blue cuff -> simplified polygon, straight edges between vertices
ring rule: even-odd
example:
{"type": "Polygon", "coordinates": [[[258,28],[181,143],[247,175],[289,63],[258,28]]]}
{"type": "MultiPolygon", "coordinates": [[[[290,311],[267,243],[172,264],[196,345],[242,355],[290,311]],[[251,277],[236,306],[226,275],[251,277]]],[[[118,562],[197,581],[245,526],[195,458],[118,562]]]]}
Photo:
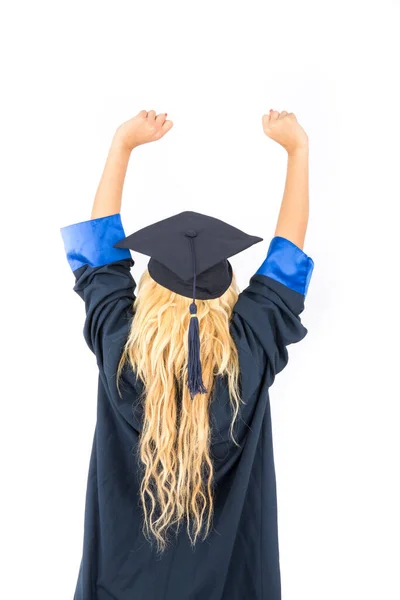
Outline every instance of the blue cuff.
{"type": "Polygon", "coordinates": [[[305,296],[307,292],[314,266],[313,260],[304,253],[300,248],[290,241],[285,238],[276,235],[271,241],[266,258],[256,273],[269,277],[281,283],[287,287],[305,296]]]}
{"type": "Polygon", "coordinates": [[[120,212],[110,216],[102,217],[81,222],[60,228],[60,231],[63,239],[68,262],[73,271],[84,265],[89,265],[93,267],[101,266],[109,263],[131,257],[130,249],[115,248],[112,246],[126,236],[122,225],[120,212]]]}

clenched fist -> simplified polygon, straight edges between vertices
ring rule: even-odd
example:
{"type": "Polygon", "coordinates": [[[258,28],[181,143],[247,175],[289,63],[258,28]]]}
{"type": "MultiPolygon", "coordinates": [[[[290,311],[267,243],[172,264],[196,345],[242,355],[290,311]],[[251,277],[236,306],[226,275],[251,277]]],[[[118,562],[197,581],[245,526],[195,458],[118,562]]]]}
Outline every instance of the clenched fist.
{"type": "Polygon", "coordinates": [[[308,136],[297,120],[295,115],[286,111],[279,112],[271,109],[269,113],[262,116],[262,122],[264,133],[270,138],[278,143],[287,150],[288,154],[295,152],[299,149],[308,149],[308,136]]]}
{"type": "Polygon", "coordinates": [[[161,113],[157,115],[154,110],[147,111],[142,109],[137,115],[119,126],[114,137],[114,141],[129,151],[136,147],[143,144],[161,139],[173,126],[173,122],[166,119],[168,113],[161,113]]]}

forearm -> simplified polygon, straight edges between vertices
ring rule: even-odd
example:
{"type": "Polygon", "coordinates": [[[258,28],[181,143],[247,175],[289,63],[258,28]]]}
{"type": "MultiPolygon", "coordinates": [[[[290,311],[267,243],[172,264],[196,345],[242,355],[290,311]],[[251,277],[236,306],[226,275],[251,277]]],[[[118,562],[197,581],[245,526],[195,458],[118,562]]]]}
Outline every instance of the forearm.
{"type": "Polygon", "coordinates": [[[121,144],[117,137],[114,137],[107,158],[100,182],[98,186],[94,201],[91,215],[91,219],[103,217],[121,212],[122,193],[131,151],[125,145],[121,144]]]}
{"type": "Polygon", "coordinates": [[[284,237],[295,244],[300,248],[303,249],[304,242],[307,228],[309,213],[309,154],[308,147],[298,149],[288,154],[287,165],[287,172],[284,193],[275,232],[276,236],[284,237]]]}

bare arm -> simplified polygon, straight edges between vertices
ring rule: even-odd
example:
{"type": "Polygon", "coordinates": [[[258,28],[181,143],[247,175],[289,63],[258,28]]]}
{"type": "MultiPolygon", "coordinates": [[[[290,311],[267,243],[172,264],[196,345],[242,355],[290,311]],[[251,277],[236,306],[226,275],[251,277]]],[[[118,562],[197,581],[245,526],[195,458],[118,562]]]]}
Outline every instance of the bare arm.
{"type": "Polygon", "coordinates": [[[129,149],[119,144],[114,138],[111,145],[106,162],[94,201],[91,215],[91,219],[103,217],[121,212],[122,193],[127,169],[131,152],[129,149]]]}
{"type": "Polygon", "coordinates": [[[99,185],[95,197],[91,215],[91,219],[103,217],[121,212],[122,193],[129,161],[132,150],[142,144],[160,139],[170,130],[173,124],[171,120],[166,120],[167,113],[156,114],[154,110],[148,111],[142,110],[135,117],[119,126],[113,138],[99,185]]]}
{"type": "Polygon", "coordinates": [[[284,237],[303,249],[309,214],[309,152],[307,135],[298,122],[293,113],[270,111],[269,115],[263,115],[263,125],[266,135],[277,142],[285,148],[288,154],[287,161],[287,172],[284,192],[275,232],[276,236],[284,237]]]}
{"type": "Polygon", "coordinates": [[[302,249],[304,244],[309,214],[308,163],[308,150],[300,150],[297,152],[289,153],[287,161],[287,172],[284,193],[275,232],[275,235],[287,238],[302,249]]]}

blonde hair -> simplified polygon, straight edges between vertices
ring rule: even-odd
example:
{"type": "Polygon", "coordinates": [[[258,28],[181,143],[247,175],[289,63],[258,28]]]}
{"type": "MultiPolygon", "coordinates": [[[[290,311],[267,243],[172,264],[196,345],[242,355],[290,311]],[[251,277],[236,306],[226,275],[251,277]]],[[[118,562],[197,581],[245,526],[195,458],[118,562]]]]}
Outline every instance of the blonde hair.
{"type": "Polygon", "coordinates": [[[140,279],[131,328],[118,366],[117,383],[127,360],[144,385],[144,416],[138,451],[143,468],[143,476],[140,489],[141,502],[144,514],[143,533],[149,541],[156,541],[158,552],[164,551],[168,542],[168,533],[174,525],[177,530],[185,521],[189,538],[193,546],[202,532],[204,540],[210,531],[213,512],[213,465],[210,453],[210,422],[209,413],[215,376],[226,375],[232,409],[231,436],[234,442],[233,429],[241,401],[239,394],[239,363],[237,350],[228,330],[233,307],[239,292],[234,275],[230,286],[221,297],[209,300],[196,300],[200,334],[203,381],[208,393],[196,395],[192,401],[186,383],[188,334],[191,299],[173,292],[155,282],[146,269],[140,279]]]}

